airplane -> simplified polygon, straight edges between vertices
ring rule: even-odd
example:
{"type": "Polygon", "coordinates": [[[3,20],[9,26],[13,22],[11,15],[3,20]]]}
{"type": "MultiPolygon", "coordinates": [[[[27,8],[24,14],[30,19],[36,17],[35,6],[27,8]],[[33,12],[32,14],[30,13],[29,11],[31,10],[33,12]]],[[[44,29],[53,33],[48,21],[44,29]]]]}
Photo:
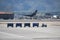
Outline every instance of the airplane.
{"type": "Polygon", "coordinates": [[[34,12],[30,15],[25,15],[23,16],[27,16],[31,17],[35,16],[38,10],[34,10],[36,11],[34,12]]]}

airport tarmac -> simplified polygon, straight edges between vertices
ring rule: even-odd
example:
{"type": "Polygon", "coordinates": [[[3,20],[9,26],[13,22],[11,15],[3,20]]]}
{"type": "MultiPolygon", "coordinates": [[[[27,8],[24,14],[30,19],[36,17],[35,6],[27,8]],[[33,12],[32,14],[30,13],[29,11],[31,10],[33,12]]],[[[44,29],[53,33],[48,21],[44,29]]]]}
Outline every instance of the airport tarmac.
{"type": "MultiPolygon", "coordinates": [[[[53,26],[41,27],[36,28],[38,27],[36,27],[31,28],[33,27],[29,28],[30,27],[23,28],[17,27],[19,28],[14,27],[14,28],[11,27],[7,28],[6,24],[1,24],[1,21],[0,24],[0,40],[60,40],[60,33],[59,29],[60,31],[60,26],[55,26],[57,25],[53,26]]],[[[54,23],[57,24],[59,23],[54,23]]]]}
{"type": "Polygon", "coordinates": [[[1,27],[0,30],[0,40],[41,40],[39,39],[44,40],[60,40],[60,30],[59,32],[60,28],[60,27],[56,28],[58,27],[53,28],[55,27],[43,28],[8,28],[4,27],[6,28],[0,26],[1,27]]]}

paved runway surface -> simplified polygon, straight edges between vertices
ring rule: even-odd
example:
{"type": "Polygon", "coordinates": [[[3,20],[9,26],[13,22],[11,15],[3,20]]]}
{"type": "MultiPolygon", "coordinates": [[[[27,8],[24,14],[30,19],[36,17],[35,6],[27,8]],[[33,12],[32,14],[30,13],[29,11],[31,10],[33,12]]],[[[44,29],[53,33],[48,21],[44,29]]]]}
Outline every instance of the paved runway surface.
{"type": "Polygon", "coordinates": [[[12,27],[8,28],[6,26],[2,25],[0,25],[0,40],[60,40],[60,26],[55,26],[45,27],[41,28],[43,27],[36,28],[38,27],[32,28],[26,28],[28,27],[24,28],[19,28],[21,27],[15,28],[17,27],[11,28],[12,27]]]}

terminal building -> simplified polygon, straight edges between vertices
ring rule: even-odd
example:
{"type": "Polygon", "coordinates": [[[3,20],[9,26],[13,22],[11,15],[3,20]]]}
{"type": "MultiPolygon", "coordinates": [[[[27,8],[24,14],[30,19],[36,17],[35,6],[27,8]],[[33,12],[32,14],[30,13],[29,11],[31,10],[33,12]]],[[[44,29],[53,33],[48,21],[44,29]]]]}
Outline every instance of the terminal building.
{"type": "Polygon", "coordinates": [[[0,12],[0,19],[4,19],[5,20],[10,19],[14,19],[14,14],[11,12],[0,12]]]}

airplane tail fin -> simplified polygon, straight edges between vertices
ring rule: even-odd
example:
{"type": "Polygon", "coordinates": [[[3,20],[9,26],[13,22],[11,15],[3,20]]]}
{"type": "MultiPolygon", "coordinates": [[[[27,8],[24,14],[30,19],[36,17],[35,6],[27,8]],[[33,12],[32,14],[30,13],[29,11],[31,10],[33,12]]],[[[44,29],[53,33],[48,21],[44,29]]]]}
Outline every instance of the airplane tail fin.
{"type": "Polygon", "coordinates": [[[35,10],[35,13],[37,13],[37,10],[35,10]]]}
{"type": "Polygon", "coordinates": [[[38,10],[34,10],[36,11],[32,14],[33,16],[36,15],[36,14],[38,10]]]}

